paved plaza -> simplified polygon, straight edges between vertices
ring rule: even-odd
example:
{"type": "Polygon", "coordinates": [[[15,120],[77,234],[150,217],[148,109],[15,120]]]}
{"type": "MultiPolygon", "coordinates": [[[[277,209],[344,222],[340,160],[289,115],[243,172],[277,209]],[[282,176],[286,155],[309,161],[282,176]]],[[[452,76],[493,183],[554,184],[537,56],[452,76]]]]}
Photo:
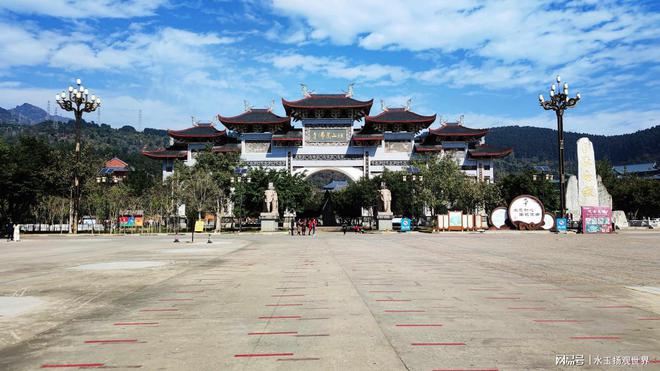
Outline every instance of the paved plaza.
{"type": "Polygon", "coordinates": [[[29,236],[19,243],[0,242],[0,370],[13,370],[98,368],[160,370],[546,370],[660,369],[660,298],[660,232],[632,231],[611,235],[558,235],[542,232],[367,234],[362,235],[321,232],[315,237],[294,237],[283,234],[260,235],[250,234],[213,236],[211,245],[202,237],[191,243],[172,243],[172,236],[71,237],[65,236],[29,236]],[[640,362],[648,356],[648,365],[605,365],[616,362],[640,362]],[[585,366],[556,365],[558,355],[561,362],[579,362],[583,355],[585,366]]]}

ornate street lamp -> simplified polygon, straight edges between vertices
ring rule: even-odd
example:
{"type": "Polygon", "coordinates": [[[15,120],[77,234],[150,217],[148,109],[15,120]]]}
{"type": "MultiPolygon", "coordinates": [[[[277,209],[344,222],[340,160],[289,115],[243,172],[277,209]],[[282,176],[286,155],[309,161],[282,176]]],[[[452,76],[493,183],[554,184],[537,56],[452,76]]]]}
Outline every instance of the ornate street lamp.
{"type": "MultiPolygon", "coordinates": [[[[579,91],[574,98],[569,98],[568,84],[564,83],[562,92],[556,91],[557,87],[555,84],[551,84],[550,95],[551,101],[545,101],[543,94],[539,95],[539,101],[541,106],[546,110],[554,110],[557,118],[558,132],[559,169],[560,199],[560,217],[564,219],[565,213],[565,192],[564,159],[563,119],[563,114],[566,109],[574,107],[581,98],[579,91]]],[[[556,81],[558,86],[561,82],[561,77],[557,76],[556,81]]]]}
{"type": "Polygon", "coordinates": [[[66,111],[70,111],[74,112],[75,118],[75,135],[76,139],[75,150],[75,162],[73,176],[72,209],[71,233],[77,234],[81,191],[80,177],[81,145],[81,134],[82,116],[83,112],[92,112],[98,108],[102,100],[94,95],[89,96],[89,91],[81,85],[81,79],[76,80],[77,87],[68,86],[68,91],[64,91],[56,95],[56,100],[59,106],[66,111]]]}
{"type": "Polygon", "coordinates": [[[423,183],[423,175],[418,175],[420,172],[419,168],[410,165],[407,169],[408,175],[403,175],[402,179],[404,182],[411,181],[412,191],[412,208],[411,213],[412,219],[416,221],[416,183],[423,183]]]}
{"type": "MultiPolygon", "coordinates": [[[[232,185],[235,184],[241,185],[241,183],[251,183],[251,178],[247,174],[248,170],[249,169],[245,168],[237,167],[234,172],[236,176],[230,178],[230,182],[232,185]]],[[[244,186],[241,186],[240,193],[239,210],[240,208],[239,219],[239,234],[242,230],[243,201],[244,193],[245,191],[244,186]]]]}

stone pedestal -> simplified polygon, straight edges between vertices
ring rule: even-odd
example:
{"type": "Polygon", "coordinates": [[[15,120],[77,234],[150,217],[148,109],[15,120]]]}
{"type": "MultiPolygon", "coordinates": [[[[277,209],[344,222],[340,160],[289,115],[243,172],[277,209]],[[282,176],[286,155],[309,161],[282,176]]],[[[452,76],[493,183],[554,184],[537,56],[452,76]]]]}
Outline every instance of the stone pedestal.
{"type": "Polygon", "coordinates": [[[393,215],[390,211],[389,213],[383,212],[379,212],[377,216],[377,220],[378,230],[381,231],[391,231],[393,230],[392,223],[393,215]]]}
{"type": "Polygon", "coordinates": [[[296,214],[294,213],[289,213],[285,212],[283,218],[283,230],[290,230],[291,228],[291,222],[293,219],[294,223],[294,230],[295,228],[295,220],[296,214]]]}
{"type": "Polygon", "coordinates": [[[275,213],[267,213],[265,212],[260,214],[260,223],[262,232],[269,232],[278,231],[279,214],[275,213]]]}

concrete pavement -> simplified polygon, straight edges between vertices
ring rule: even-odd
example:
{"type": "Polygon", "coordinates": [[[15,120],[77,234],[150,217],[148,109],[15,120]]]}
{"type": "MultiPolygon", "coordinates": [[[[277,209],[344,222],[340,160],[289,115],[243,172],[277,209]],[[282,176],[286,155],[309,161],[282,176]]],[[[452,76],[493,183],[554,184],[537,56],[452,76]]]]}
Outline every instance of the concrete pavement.
{"type": "Polygon", "coordinates": [[[321,233],[315,237],[246,234],[214,237],[214,243],[172,243],[171,237],[30,237],[19,243],[0,243],[0,369],[14,370],[100,368],[162,370],[292,370],[443,370],[617,369],[634,367],[645,370],[660,369],[660,322],[660,297],[649,288],[660,287],[660,233],[635,232],[606,236],[561,235],[532,233],[363,234],[321,233]],[[605,365],[605,357],[615,363],[618,355],[620,363],[648,360],[646,365],[605,365]],[[556,365],[558,355],[560,363],[584,356],[585,366],[556,365]]]}

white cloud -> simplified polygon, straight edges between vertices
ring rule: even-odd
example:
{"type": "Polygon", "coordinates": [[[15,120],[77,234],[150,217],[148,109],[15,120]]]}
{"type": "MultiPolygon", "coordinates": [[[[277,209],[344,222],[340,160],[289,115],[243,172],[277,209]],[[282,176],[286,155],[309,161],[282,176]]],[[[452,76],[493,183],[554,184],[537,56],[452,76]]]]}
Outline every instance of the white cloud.
{"type": "Polygon", "coordinates": [[[3,47],[3,51],[0,55],[0,69],[21,66],[47,65],[68,70],[96,70],[119,69],[134,67],[147,67],[160,64],[179,65],[191,68],[208,64],[214,60],[205,53],[206,48],[220,45],[233,44],[241,39],[237,37],[222,36],[215,33],[199,33],[168,27],[149,33],[141,32],[115,37],[93,39],[75,32],[66,34],[49,30],[34,30],[30,28],[0,22],[0,43],[3,47]]]}
{"type": "Polygon", "coordinates": [[[448,2],[431,1],[410,3],[404,0],[395,0],[384,2],[376,0],[331,0],[323,2],[310,2],[306,0],[274,0],[272,5],[275,11],[305,21],[308,26],[308,37],[317,40],[327,39],[341,45],[356,43],[367,49],[380,49],[391,46],[417,51],[431,49],[438,49],[449,52],[461,49],[475,51],[479,55],[505,61],[530,60],[543,65],[553,65],[562,60],[572,60],[598,50],[603,50],[608,42],[620,42],[627,43],[657,37],[659,14],[640,12],[629,3],[621,6],[615,2],[605,1],[583,6],[571,5],[561,8],[551,1],[522,0],[464,0],[448,2]]]}
{"type": "Polygon", "coordinates": [[[649,64],[657,64],[660,59],[660,50],[656,46],[660,32],[660,13],[646,11],[634,2],[603,1],[558,3],[551,0],[494,0],[419,1],[413,3],[403,0],[380,1],[376,0],[330,0],[323,2],[310,2],[306,0],[273,0],[272,5],[274,13],[288,15],[295,24],[304,24],[305,38],[297,37],[289,42],[330,42],[340,45],[356,45],[369,50],[403,49],[418,53],[436,51],[445,56],[460,51],[469,62],[448,63],[441,58],[436,60],[436,68],[418,72],[417,79],[436,84],[446,83],[453,86],[476,85],[491,87],[506,84],[517,86],[538,82],[555,73],[578,71],[571,81],[586,85],[603,72],[610,73],[612,67],[623,69],[649,64]]]}
{"type": "Polygon", "coordinates": [[[18,1],[8,1],[0,2],[0,10],[4,9],[15,13],[43,15],[64,18],[127,18],[148,16],[152,16],[158,8],[168,3],[168,0],[96,0],[92,1],[88,0],[20,0],[18,1]]]}
{"type": "MultiPolygon", "coordinates": [[[[660,110],[605,110],[592,113],[582,113],[578,110],[567,112],[564,118],[564,131],[605,135],[616,135],[624,133],[629,133],[649,128],[659,124],[660,110]]],[[[474,128],[484,128],[515,125],[522,126],[532,126],[556,129],[556,116],[551,112],[542,112],[536,115],[515,117],[504,115],[495,115],[472,112],[465,113],[450,113],[442,116],[449,121],[454,121],[461,115],[465,116],[465,125],[474,128]]]]}
{"type": "Polygon", "coordinates": [[[412,74],[405,68],[391,65],[375,64],[354,64],[344,58],[333,59],[325,57],[320,57],[297,54],[288,54],[286,55],[278,55],[267,58],[275,67],[285,70],[299,70],[315,74],[322,73],[330,77],[352,81],[375,83],[398,83],[409,78],[412,74]]]}

